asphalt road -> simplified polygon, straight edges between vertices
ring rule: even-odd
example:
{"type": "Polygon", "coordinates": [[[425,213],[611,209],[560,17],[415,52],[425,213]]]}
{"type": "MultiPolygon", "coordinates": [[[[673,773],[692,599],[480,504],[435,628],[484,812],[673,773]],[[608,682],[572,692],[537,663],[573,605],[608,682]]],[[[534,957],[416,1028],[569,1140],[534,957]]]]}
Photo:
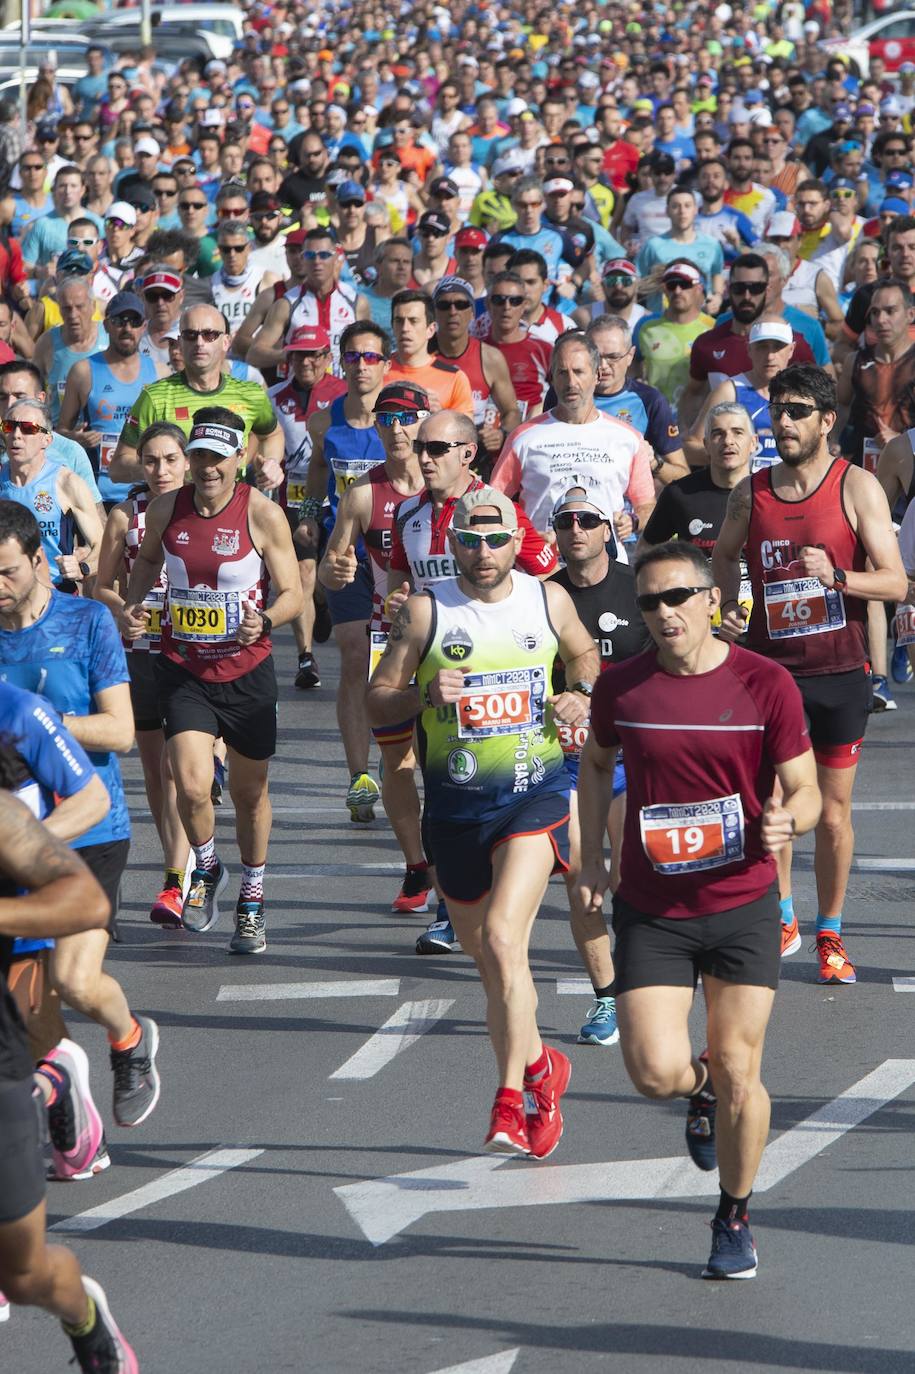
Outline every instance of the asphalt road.
{"type": "MultiPolygon", "coordinates": [[[[589,996],[557,989],[582,975],[566,922],[563,887],[554,883],[535,929],[532,952],[544,1035],[573,1055],[561,1148],[543,1165],[478,1156],[495,1084],[480,988],[463,954],[418,959],[412,945],[424,917],[390,914],[400,870],[395,842],[383,819],[367,830],[351,825],[342,803],[347,782],[333,717],[336,654],[328,645],[320,653],[325,685],[311,694],[282,689],[280,750],[272,772],[275,819],[268,874],[269,948],[261,958],[228,956],[229,921],[201,938],[156,930],[146,916],[161,870],[135,755],[125,765],[136,827],[122,922],[126,938],[109,960],[135,1008],[155,1015],[161,1030],[162,1099],[154,1115],[133,1133],[111,1126],[106,1048],[100,1030],[73,1015],[71,1032],[89,1051],[96,1096],[108,1124],[113,1168],[90,1182],[50,1187],[49,1219],[102,1284],[147,1373],[260,1374],[306,1370],[320,1374],[587,1374],[598,1369],[657,1374],[697,1368],[883,1374],[915,1369],[911,1207],[915,997],[893,982],[913,976],[915,690],[898,688],[899,711],[872,719],[857,782],[857,856],[845,921],[846,942],[860,974],[858,986],[828,990],[815,984],[810,842],[800,845],[796,897],[806,947],[786,962],[768,1041],[764,1073],[773,1098],[773,1134],[751,1215],[761,1258],[756,1281],[722,1286],[701,1281],[715,1179],[684,1164],[683,1105],[642,1102],[629,1087],[618,1050],[574,1045],[589,996]]],[[[64,1371],[69,1350],[52,1320],[18,1308],[0,1332],[0,1368],[15,1374],[64,1371]]],[[[238,879],[229,805],[218,818],[221,849],[238,879]]],[[[278,659],[287,683],[293,674],[290,641],[281,634],[278,659]]]]}

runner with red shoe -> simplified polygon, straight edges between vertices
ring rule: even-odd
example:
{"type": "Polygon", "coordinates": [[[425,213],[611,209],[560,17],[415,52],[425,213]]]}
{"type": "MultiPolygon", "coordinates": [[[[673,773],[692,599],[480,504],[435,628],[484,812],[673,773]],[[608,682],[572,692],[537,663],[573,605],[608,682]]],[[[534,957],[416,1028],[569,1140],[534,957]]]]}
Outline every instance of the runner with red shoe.
{"type": "Polygon", "coordinates": [[[581,897],[586,909],[598,912],[609,882],[603,851],[617,750],[624,747],[628,788],[619,882],[613,900],[615,983],[622,1052],[632,1083],[647,1098],[689,1097],[686,1138],[690,1155],[701,1170],[719,1169],[721,1194],[705,1278],[753,1278],[758,1262],[746,1208],[768,1133],[770,1105],[760,1074],[764,1037],[779,977],[780,945],[775,854],[818,822],[820,798],[800,693],[781,666],[713,636],[711,623],[721,598],[702,550],[681,539],[652,548],[635,561],[636,599],[656,648],[603,670],[593,690],[590,734],[582,753],[577,792],[582,855],[581,897]],[[691,1051],[689,1019],[700,974],[707,1011],[708,1059],[691,1051]]]}
{"type": "MultiPolygon", "coordinates": [[[[875,477],[831,455],[827,441],[836,419],[836,381],[815,365],[799,364],[784,369],[770,384],[770,418],[781,461],[743,480],[733,491],[711,562],[722,599],[721,637],[733,641],[748,628],[747,646],[785,666],[801,688],[823,799],[814,857],[818,903],[816,938],[820,983],[855,983],[856,975],[841,938],[843,906],[853,854],[852,794],[869,708],[870,687],[867,672],[867,602],[904,600],[907,584],[886,498],[875,477]],[[745,611],[738,602],[742,550],[752,586],[753,604],[747,627],[745,611]]],[[[790,895],[781,900],[785,946],[799,947],[799,933],[790,895]]],[[[785,846],[779,861],[782,892],[790,893],[791,846],[785,846]]]]}
{"type": "Polygon", "coordinates": [[[569,1082],[570,1062],[558,1049],[544,1047],[536,1023],[537,998],[527,958],[530,934],[551,874],[565,870],[568,862],[569,787],[556,725],[579,725],[587,718],[591,688],[598,671],[598,654],[564,589],[513,570],[524,539],[514,504],[501,493],[482,486],[466,492],[455,505],[448,542],[459,573],[406,600],[397,613],[385,651],[367,692],[368,711],[375,724],[397,723],[419,713],[418,729],[427,808],[426,819],[438,880],[461,945],[477,964],[486,993],[488,1027],[498,1066],[499,1083],[485,1145],[487,1151],[544,1158],[556,1148],[564,1127],[559,1102],[569,1082]],[[551,696],[549,679],[556,654],[565,663],[567,690],[551,696]]]}

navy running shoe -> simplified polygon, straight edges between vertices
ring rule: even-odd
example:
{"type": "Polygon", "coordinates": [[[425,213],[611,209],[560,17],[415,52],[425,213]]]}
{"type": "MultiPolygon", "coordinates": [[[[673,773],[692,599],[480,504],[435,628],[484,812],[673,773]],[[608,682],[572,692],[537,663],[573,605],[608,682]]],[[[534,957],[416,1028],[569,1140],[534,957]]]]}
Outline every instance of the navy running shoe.
{"type": "Polygon", "coordinates": [[[689,1103],[685,1133],[687,1146],[691,1159],[698,1168],[706,1172],[713,1171],[717,1166],[715,1138],[715,1120],[717,1101],[714,1095],[704,1089],[689,1099],[689,1103]]]}
{"type": "Polygon", "coordinates": [[[716,1217],[711,1223],[713,1235],[712,1250],[706,1267],[702,1272],[702,1277],[709,1279],[749,1279],[756,1276],[758,1265],[757,1251],[747,1221],[735,1218],[723,1219],[716,1217]]]}

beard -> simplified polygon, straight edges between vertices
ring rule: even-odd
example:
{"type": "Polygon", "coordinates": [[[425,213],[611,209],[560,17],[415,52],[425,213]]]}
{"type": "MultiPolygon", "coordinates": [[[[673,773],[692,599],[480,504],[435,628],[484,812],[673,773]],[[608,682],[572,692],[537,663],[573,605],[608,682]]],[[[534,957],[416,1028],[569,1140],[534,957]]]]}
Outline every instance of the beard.
{"type": "Polygon", "coordinates": [[[805,442],[799,441],[797,450],[790,453],[784,452],[776,437],[776,446],[781,460],[789,466],[796,468],[801,466],[818,452],[820,448],[820,435],[817,434],[805,442]]]}
{"type": "Polygon", "coordinates": [[[734,318],[743,324],[751,323],[761,314],[765,303],[758,298],[748,298],[744,297],[731,304],[732,311],[734,318]]]}

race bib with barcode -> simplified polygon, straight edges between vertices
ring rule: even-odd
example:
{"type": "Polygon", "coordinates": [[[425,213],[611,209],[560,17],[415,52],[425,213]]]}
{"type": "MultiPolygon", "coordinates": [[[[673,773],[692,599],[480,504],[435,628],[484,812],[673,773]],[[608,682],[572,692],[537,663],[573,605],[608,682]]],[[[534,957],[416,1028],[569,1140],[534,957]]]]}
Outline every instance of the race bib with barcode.
{"type": "Polygon", "coordinates": [[[744,817],[739,793],[702,802],[651,805],[641,809],[639,821],[643,848],[655,871],[668,875],[697,872],[719,867],[741,860],[744,855],[744,817]]]}
{"type": "Polygon", "coordinates": [[[764,598],[768,635],[772,640],[804,636],[843,629],[846,625],[844,599],[841,592],[827,588],[815,577],[801,577],[763,584],[764,598]]]}
{"type": "Polygon", "coordinates": [[[199,644],[214,643],[235,639],[243,614],[240,592],[200,588],[178,588],[170,586],[168,600],[173,639],[199,644]]]}
{"type": "Polygon", "coordinates": [[[543,666],[467,674],[464,679],[464,688],[457,704],[458,734],[462,739],[478,739],[517,733],[543,725],[547,693],[547,669],[543,666]]]}

